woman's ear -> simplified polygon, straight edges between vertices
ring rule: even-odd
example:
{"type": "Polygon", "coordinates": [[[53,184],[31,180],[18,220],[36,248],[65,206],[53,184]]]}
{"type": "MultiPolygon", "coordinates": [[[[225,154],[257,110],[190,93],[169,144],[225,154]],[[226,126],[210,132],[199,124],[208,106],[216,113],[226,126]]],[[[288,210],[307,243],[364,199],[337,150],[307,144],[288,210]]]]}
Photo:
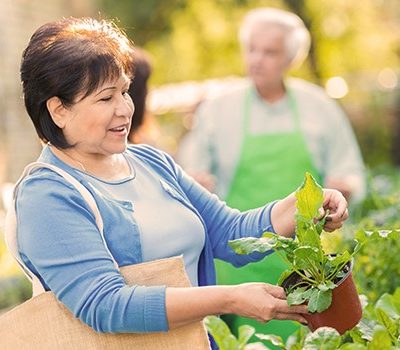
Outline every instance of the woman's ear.
{"type": "Polygon", "coordinates": [[[46,101],[46,105],[50,115],[53,121],[58,127],[62,129],[65,127],[69,113],[68,109],[66,108],[58,96],[53,96],[46,101]]]}

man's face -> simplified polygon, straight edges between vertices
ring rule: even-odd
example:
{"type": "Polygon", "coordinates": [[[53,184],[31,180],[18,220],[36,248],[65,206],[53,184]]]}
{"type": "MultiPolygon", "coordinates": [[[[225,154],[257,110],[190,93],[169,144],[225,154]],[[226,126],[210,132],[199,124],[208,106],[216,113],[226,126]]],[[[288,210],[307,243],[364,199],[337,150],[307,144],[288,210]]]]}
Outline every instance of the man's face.
{"type": "Polygon", "coordinates": [[[252,79],[256,86],[265,88],[269,86],[273,86],[281,82],[286,71],[290,65],[290,61],[287,56],[287,50],[285,46],[285,33],[283,29],[276,25],[256,25],[253,29],[250,36],[250,40],[244,48],[244,60],[248,76],[252,79]]]}

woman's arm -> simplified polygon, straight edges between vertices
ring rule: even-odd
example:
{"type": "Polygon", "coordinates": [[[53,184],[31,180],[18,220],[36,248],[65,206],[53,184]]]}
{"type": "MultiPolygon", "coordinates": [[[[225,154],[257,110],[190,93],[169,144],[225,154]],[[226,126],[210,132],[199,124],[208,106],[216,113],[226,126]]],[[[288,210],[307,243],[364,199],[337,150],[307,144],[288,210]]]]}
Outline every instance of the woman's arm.
{"type": "Polygon", "coordinates": [[[263,283],[246,283],[233,286],[216,286],[184,288],[167,288],[166,293],[166,302],[167,316],[170,329],[178,327],[187,324],[196,320],[200,320],[208,315],[235,314],[245,317],[256,319],[260,322],[265,322],[275,319],[282,319],[294,320],[303,323],[307,323],[302,314],[307,313],[307,306],[303,305],[295,306],[288,306],[283,288],[263,283]]]}
{"type": "MultiPolygon", "coordinates": [[[[18,193],[16,206],[18,222],[18,240],[21,256],[30,267],[41,276],[46,285],[73,314],[98,332],[124,333],[129,332],[159,332],[168,330],[165,302],[165,286],[151,286],[127,285],[123,277],[114,265],[113,261],[105,247],[91,211],[86,202],[77,190],[63,181],[58,175],[44,169],[43,174],[35,174],[21,184],[18,193]]],[[[121,251],[127,247],[135,248],[133,235],[126,223],[115,224],[115,218],[121,216],[102,213],[105,229],[109,231],[106,236],[116,244],[111,248],[117,262],[121,264],[121,251]]],[[[131,213],[116,206],[112,210],[118,210],[130,217],[131,213]]]]}

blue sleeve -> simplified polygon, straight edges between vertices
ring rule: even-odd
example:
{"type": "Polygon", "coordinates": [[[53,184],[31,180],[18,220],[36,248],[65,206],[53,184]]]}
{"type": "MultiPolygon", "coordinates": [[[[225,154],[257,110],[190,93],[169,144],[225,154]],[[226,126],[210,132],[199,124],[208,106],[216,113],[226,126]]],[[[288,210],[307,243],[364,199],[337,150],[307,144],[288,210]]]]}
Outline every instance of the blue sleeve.
{"type": "Polygon", "coordinates": [[[95,222],[94,217],[80,193],[69,184],[64,183],[56,174],[43,177],[33,175],[21,184],[16,202],[19,249],[24,260],[38,273],[49,289],[55,293],[57,297],[74,315],[99,332],[159,332],[168,330],[165,302],[165,286],[146,287],[136,285],[128,286],[107,252],[95,222]]]}
{"type": "Polygon", "coordinates": [[[214,194],[212,194],[196,182],[189,176],[176,164],[171,164],[174,166],[178,181],[186,196],[199,213],[206,225],[208,237],[211,243],[214,257],[229,262],[235,266],[242,266],[250,262],[258,261],[273,251],[262,254],[256,253],[245,255],[237,255],[228,245],[228,241],[244,237],[260,237],[263,233],[267,231],[275,233],[271,220],[271,211],[273,206],[276,202],[269,203],[262,207],[243,212],[229,207],[214,194]]]}

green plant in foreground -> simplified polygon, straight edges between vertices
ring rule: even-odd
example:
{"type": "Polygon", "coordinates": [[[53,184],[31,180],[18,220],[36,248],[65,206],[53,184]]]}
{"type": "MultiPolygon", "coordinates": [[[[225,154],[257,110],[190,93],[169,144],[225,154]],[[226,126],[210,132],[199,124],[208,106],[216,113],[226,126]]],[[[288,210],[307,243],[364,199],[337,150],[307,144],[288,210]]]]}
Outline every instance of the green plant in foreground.
{"type": "Polygon", "coordinates": [[[309,312],[322,312],[330,306],[332,299],[332,290],[337,286],[336,284],[348,272],[348,265],[359,246],[351,254],[347,251],[334,255],[327,255],[323,250],[320,237],[329,211],[321,219],[319,211],[323,204],[323,192],[310,173],[306,173],[305,180],[296,192],[297,210],[295,217],[296,225],[296,238],[286,238],[266,231],[261,238],[243,238],[228,242],[237,254],[249,254],[253,252],[266,252],[272,249],[288,264],[289,268],[282,273],[278,282],[280,286],[290,275],[294,274],[298,277],[296,282],[286,290],[288,305],[296,305],[307,302],[309,312]]]}
{"type": "MultiPolygon", "coordinates": [[[[333,350],[338,349],[341,342],[341,337],[337,331],[332,328],[326,327],[322,327],[312,333],[307,333],[302,328],[298,335],[292,339],[289,338],[286,344],[283,341],[280,336],[260,334],[256,333],[255,336],[262,340],[266,340],[278,347],[285,350],[318,350],[316,349],[333,350]]],[[[205,319],[205,324],[209,333],[212,335],[220,350],[268,350],[269,348],[260,342],[252,343],[248,343],[249,339],[254,335],[255,330],[252,326],[244,325],[239,327],[239,337],[237,338],[231,333],[228,327],[223,320],[215,316],[210,316],[205,319]]]]}
{"type": "MultiPolygon", "coordinates": [[[[383,293],[375,304],[364,303],[363,318],[355,328],[341,336],[335,329],[328,327],[322,327],[311,333],[306,327],[302,327],[290,337],[285,344],[281,337],[273,335],[255,334],[260,340],[265,340],[284,350],[362,350],[393,350],[400,349],[400,286],[393,294],[383,293]]],[[[239,327],[239,337],[237,338],[232,334],[224,321],[215,316],[210,316],[205,319],[205,324],[209,333],[212,335],[220,350],[264,350],[269,348],[260,342],[252,343],[247,343],[255,332],[253,327],[246,325],[239,327]]]]}

